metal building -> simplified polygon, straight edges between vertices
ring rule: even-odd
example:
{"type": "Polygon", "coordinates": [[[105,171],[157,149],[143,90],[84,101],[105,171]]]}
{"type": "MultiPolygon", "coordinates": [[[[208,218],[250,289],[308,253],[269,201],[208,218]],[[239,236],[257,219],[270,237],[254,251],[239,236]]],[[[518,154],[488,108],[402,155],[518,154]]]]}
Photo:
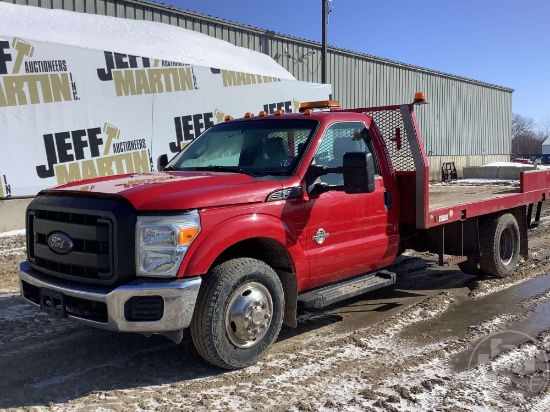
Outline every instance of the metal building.
{"type": "MultiPolygon", "coordinates": [[[[418,109],[419,122],[430,161],[430,179],[437,180],[441,178],[441,167],[443,162],[454,161],[460,177],[464,166],[476,166],[495,161],[508,161],[510,152],[512,89],[473,80],[347,50],[329,47],[328,52],[327,80],[333,85],[334,98],[340,101],[342,107],[363,107],[404,103],[411,101],[415,91],[424,91],[430,104],[418,109]]],[[[318,43],[293,37],[144,0],[0,0],[4,2],[141,20],[155,21],[178,26],[196,31],[269,55],[300,80],[321,83],[320,59],[322,46],[318,43]]]]}

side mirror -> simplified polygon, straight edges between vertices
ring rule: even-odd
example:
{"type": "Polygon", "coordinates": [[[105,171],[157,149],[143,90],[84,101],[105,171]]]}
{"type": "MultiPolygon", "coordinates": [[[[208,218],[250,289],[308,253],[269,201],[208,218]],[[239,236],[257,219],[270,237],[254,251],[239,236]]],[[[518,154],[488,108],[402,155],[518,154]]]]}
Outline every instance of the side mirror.
{"type": "Polygon", "coordinates": [[[160,171],[164,170],[164,169],[168,163],[168,158],[167,154],[163,154],[159,156],[157,160],[157,170],[160,171]]]}
{"type": "Polygon", "coordinates": [[[374,192],[375,187],[374,178],[374,161],[371,153],[357,152],[348,152],[344,154],[343,163],[344,191],[349,194],[356,193],[369,193],[374,192]]]}

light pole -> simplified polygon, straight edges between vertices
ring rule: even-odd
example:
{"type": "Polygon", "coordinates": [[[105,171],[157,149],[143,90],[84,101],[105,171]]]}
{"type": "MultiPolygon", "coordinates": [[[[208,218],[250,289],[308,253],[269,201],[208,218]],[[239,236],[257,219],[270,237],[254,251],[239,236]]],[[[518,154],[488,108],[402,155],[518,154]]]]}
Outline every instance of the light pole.
{"type": "Polygon", "coordinates": [[[331,0],[322,0],[322,39],[321,62],[321,83],[326,84],[327,82],[327,36],[328,16],[329,11],[330,13],[330,8],[328,4],[331,0]]]}

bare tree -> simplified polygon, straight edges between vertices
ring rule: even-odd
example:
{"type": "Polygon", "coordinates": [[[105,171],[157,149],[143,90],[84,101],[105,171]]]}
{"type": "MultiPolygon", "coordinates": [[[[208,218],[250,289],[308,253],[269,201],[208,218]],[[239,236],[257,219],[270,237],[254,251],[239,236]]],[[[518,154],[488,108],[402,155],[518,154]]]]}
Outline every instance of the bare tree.
{"type": "Polygon", "coordinates": [[[539,123],[538,132],[543,140],[543,141],[549,138],[550,136],[550,117],[549,119],[548,117],[544,119],[539,123]]]}
{"type": "Polygon", "coordinates": [[[512,154],[521,155],[533,155],[542,153],[542,142],[546,140],[550,134],[550,120],[541,122],[538,126],[533,119],[519,114],[514,113],[512,116],[512,154]]]}
{"type": "Polygon", "coordinates": [[[523,135],[527,135],[533,132],[535,128],[535,123],[532,118],[521,115],[522,114],[512,113],[512,140],[523,135]]]}

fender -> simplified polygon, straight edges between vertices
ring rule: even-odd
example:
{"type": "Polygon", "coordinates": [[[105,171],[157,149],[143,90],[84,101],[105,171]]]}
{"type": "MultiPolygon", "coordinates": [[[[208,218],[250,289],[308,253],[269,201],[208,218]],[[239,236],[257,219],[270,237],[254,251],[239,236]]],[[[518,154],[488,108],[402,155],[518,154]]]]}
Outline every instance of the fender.
{"type": "Polygon", "coordinates": [[[249,214],[234,217],[219,223],[212,229],[197,238],[184,259],[178,273],[178,277],[184,277],[202,275],[208,272],[215,259],[229,247],[241,241],[257,238],[266,238],[275,240],[288,251],[291,260],[300,284],[308,279],[308,262],[306,254],[296,237],[281,220],[272,215],[262,214],[249,214]]]}

